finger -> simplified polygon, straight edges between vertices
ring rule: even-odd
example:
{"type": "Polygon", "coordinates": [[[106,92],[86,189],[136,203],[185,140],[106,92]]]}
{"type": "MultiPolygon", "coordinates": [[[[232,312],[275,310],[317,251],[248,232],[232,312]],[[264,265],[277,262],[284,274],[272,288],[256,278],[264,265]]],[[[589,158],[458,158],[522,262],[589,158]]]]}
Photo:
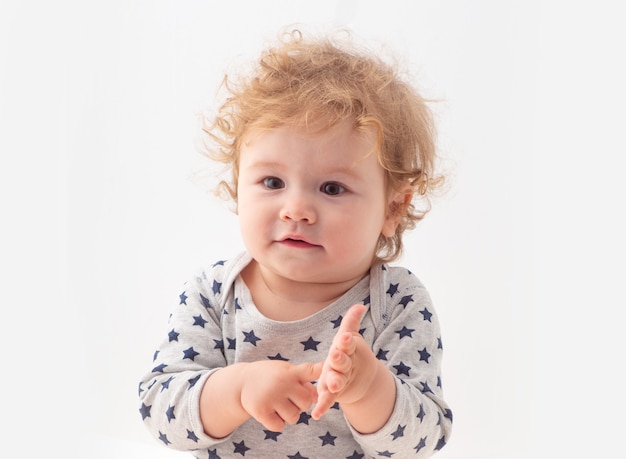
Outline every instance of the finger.
{"type": "Polygon", "coordinates": [[[329,392],[336,394],[342,391],[345,387],[347,383],[347,377],[345,374],[331,370],[327,370],[325,382],[326,386],[329,392]]]}
{"type": "Polygon", "coordinates": [[[322,372],[324,361],[313,363],[309,363],[309,362],[296,365],[295,368],[298,373],[301,382],[311,382],[317,380],[320,376],[322,372]]]}
{"type": "Polygon", "coordinates": [[[298,421],[300,417],[301,409],[289,400],[285,400],[285,402],[277,406],[276,412],[281,419],[286,423],[290,424],[294,424],[298,421]]]}
{"type": "Polygon", "coordinates": [[[347,311],[341,322],[338,333],[344,332],[357,333],[359,332],[360,322],[367,309],[364,305],[360,304],[355,304],[347,311]]]}
{"type": "Polygon", "coordinates": [[[312,404],[316,402],[317,398],[317,390],[312,384],[307,382],[307,383],[298,384],[294,387],[292,389],[289,395],[289,401],[298,408],[299,412],[306,411],[310,408],[312,404]]]}
{"type": "Polygon", "coordinates": [[[285,428],[286,423],[282,417],[275,412],[270,412],[272,413],[267,413],[262,416],[255,416],[256,420],[269,430],[273,432],[280,432],[285,428]]]}
{"type": "Polygon", "coordinates": [[[352,361],[350,357],[354,353],[356,345],[355,345],[351,334],[345,334],[339,341],[346,341],[346,343],[340,343],[332,350],[327,361],[327,368],[331,369],[339,373],[348,373],[352,367],[352,361]]]}
{"type": "Polygon", "coordinates": [[[333,341],[333,346],[330,353],[331,358],[330,362],[335,369],[336,365],[345,364],[345,360],[349,360],[349,357],[353,355],[356,349],[356,342],[354,339],[354,333],[350,332],[343,333],[338,333],[333,341]]]}
{"type": "Polygon", "coordinates": [[[335,402],[336,396],[327,390],[323,388],[320,392],[318,387],[318,401],[311,413],[312,419],[318,420],[326,413],[335,402]]]}

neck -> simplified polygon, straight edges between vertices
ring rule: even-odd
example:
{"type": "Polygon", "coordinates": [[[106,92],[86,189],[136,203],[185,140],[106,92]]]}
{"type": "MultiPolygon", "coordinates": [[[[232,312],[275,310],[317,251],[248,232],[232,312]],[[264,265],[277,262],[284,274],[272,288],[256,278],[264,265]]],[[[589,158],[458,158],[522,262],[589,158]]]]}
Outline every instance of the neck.
{"type": "Polygon", "coordinates": [[[287,321],[299,320],[310,316],[322,310],[341,296],[358,282],[362,277],[332,283],[300,282],[285,278],[265,269],[254,260],[242,271],[242,277],[249,289],[258,310],[267,317],[274,320],[287,321]]]}

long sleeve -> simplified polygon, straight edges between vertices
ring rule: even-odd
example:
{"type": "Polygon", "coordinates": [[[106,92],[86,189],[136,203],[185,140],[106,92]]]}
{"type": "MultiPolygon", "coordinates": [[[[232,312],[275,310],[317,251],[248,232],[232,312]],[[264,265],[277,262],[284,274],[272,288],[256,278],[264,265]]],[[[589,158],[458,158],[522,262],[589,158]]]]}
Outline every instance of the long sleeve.
{"type": "Polygon", "coordinates": [[[439,323],[429,295],[424,287],[414,275],[402,268],[381,266],[380,287],[372,289],[372,302],[376,302],[375,291],[380,291],[378,301],[385,303],[378,310],[372,305],[373,314],[380,313],[383,320],[387,321],[375,340],[372,347],[378,358],[383,361],[396,379],[397,394],[395,407],[391,417],[385,426],[375,434],[361,435],[353,430],[354,436],[367,454],[377,457],[393,454],[397,457],[415,457],[424,458],[443,448],[450,436],[452,424],[452,413],[443,398],[441,376],[442,346],[439,323]]]}
{"type": "Polygon", "coordinates": [[[220,312],[211,306],[217,303],[216,295],[221,294],[221,286],[215,278],[209,279],[202,273],[194,280],[185,284],[178,303],[170,315],[167,335],[163,340],[154,355],[153,368],[144,376],[139,385],[139,393],[141,404],[140,412],[144,422],[150,433],[168,447],[181,450],[190,450],[209,447],[217,441],[204,434],[199,415],[199,396],[206,378],[216,369],[226,366],[224,346],[220,324],[220,312]]]}

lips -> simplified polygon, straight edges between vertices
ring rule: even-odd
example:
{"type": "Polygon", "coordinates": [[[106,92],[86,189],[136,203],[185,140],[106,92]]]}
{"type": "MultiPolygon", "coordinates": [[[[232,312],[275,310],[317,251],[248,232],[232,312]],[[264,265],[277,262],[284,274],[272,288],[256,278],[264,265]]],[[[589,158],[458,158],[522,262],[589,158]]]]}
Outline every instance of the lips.
{"type": "Polygon", "coordinates": [[[289,237],[282,238],[279,242],[284,245],[291,247],[300,248],[306,248],[319,247],[319,246],[308,241],[301,237],[297,236],[287,236],[289,237]]]}

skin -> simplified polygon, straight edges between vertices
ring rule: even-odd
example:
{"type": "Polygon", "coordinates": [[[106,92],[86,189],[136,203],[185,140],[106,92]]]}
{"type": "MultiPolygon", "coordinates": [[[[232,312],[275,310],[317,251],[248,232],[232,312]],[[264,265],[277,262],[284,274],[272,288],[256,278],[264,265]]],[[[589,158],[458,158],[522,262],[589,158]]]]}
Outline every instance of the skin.
{"type": "MultiPolygon", "coordinates": [[[[242,238],[253,259],[241,274],[260,312],[272,320],[287,321],[299,320],[320,311],[352,287],[369,271],[380,235],[393,236],[400,217],[388,209],[400,207],[410,199],[410,189],[387,194],[384,173],[374,151],[374,136],[372,132],[357,132],[349,122],[321,132],[282,127],[250,136],[241,149],[238,190],[238,212],[242,238]]],[[[285,425],[297,422],[300,413],[316,404],[311,416],[318,420],[335,402],[339,402],[346,418],[356,430],[362,433],[374,433],[386,423],[394,407],[396,386],[394,377],[376,357],[358,332],[360,320],[366,309],[364,305],[354,305],[344,316],[325,361],[295,365],[281,361],[263,361],[234,364],[216,371],[206,382],[200,397],[200,416],[206,433],[215,438],[223,438],[252,416],[271,431],[281,431],[285,425]]]]}

